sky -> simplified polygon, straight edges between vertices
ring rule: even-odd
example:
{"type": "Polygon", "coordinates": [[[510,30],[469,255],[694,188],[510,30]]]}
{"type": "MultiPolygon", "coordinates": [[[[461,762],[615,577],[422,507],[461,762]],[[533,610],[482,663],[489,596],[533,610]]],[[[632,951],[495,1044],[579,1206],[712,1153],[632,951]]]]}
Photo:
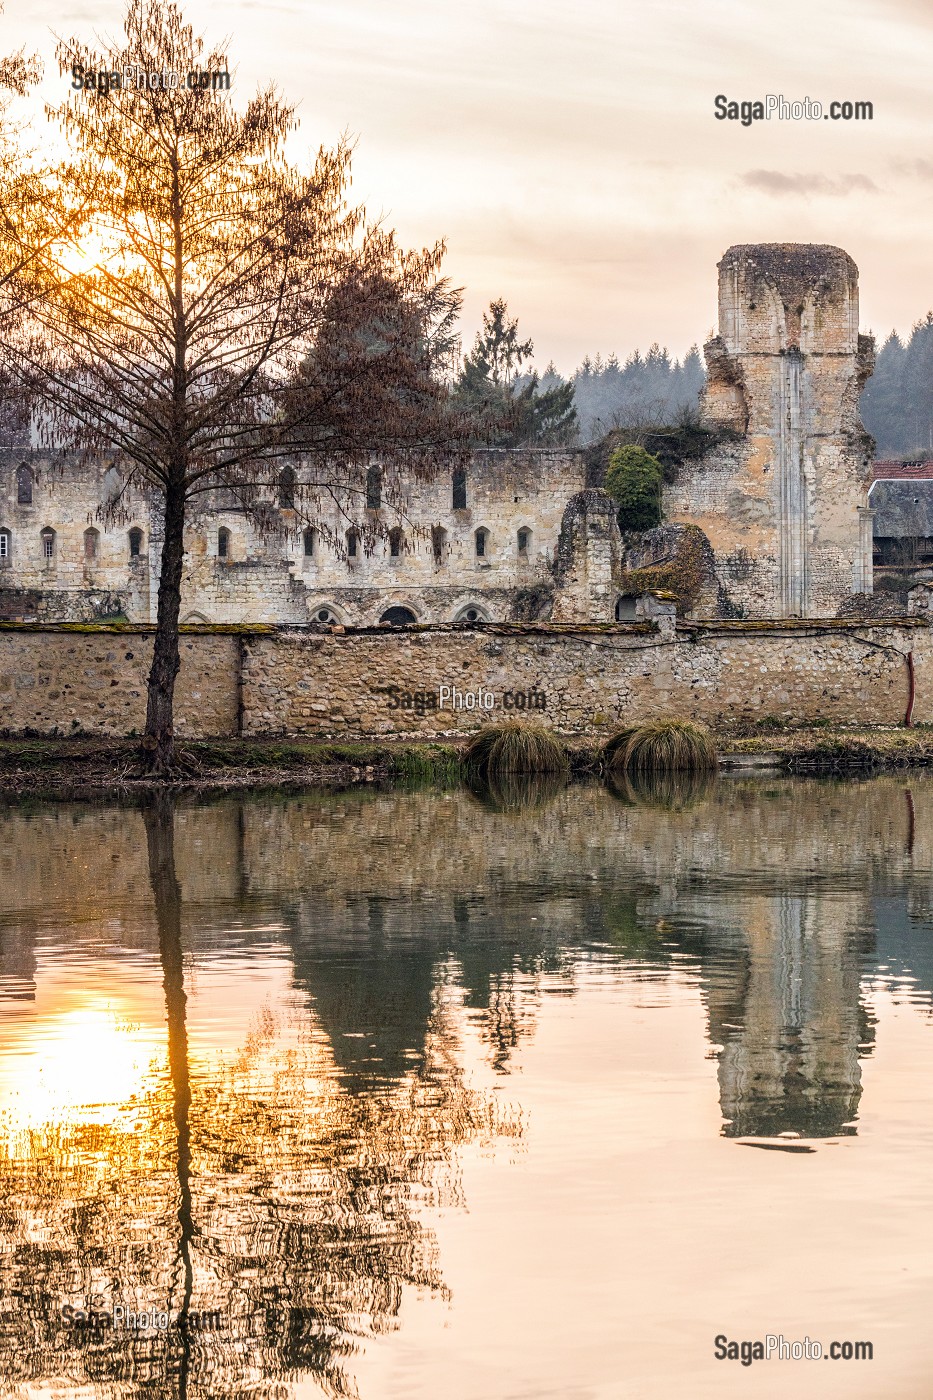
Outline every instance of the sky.
{"type": "MultiPolygon", "coordinates": [[[[447,242],[446,273],[465,292],[463,338],[467,348],[491,298],[502,296],[535,346],[535,363],[569,373],[588,355],[627,354],[656,340],[678,356],[710,334],[716,318],[716,262],[734,242],[827,242],[846,248],[860,268],[862,328],[883,339],[894,326],[903,334],[933,305],[933,4],[928,0],[658,0],[470,0],[229,0],[222,9],[203,0],[188,0],[183,12],[211,43],[228,39],[238,101],[271,80],[298,106],[301,123],[293,148],[297,159],[349,132],[356,139],[353,197],[387,219],[409,246],[447,242]],[[785,100],[872,102],[873,120],[717,121],[713,102],[720,93],[730,101],[785,100]]],[[[45,95],[57,100],[69,84],[56,71],[53,33],[87,40],[120,34],[121,0],[9,0],[0,21],[0,53],[24,45],[46,60],[45,95]]]]}

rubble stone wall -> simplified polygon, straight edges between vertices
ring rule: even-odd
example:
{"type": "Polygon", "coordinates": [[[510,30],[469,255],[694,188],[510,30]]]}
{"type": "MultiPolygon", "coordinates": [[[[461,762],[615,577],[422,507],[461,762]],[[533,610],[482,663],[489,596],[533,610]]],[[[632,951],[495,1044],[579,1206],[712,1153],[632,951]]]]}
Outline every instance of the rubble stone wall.
{"type": "MultiPolygon", "coordinates": [[[[142,733],[145,727],[147,675],[151,665],[153,632],[127,626],[61,626],[33,627],[0,624],[0,732],[58,735],[85,733],[121,736],[142,733]]],[[[239,637],[231,633],[183,634],[180,644],[181,668],[176,686],[175,732],[192,737],[236,734],[239,722],[239,637]]]]}
{"type": "MultiPolygon", "coordinates": [[[[188,736],[286,734],[319,739],[464,737],[487,721],[517,714],[531,715],[569,736],[598,736],[623,723],[661,716],[691,717],[715,724],[738,717],[898,724],[904,718],[909,690],[908,652],[912,656],[915,684],[914,722],[933,722],[933,628],[925,617],[899,619],[769,623],[697,621],[672,629],[669,618],[615,625],[468,625],[397,629],[187,629],[182,636],[177,715],[177,732],[188,736]]],[[[7,732],[131,734],[143,730],[152,630],[129,627],[0,624],[0,730],[7,732]]]]}

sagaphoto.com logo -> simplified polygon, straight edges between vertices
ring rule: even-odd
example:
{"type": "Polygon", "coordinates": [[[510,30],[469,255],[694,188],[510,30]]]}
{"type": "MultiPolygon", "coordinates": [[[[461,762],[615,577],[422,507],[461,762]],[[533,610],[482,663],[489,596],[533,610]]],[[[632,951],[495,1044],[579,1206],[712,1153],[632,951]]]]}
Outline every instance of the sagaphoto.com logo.
{"type": "Polygon", "coordinates": [[[167,91],[181,89],[205,91],[229,91],[231,87],[231,76],[228,70],[192,70],[184,74],[171,69],[149,70],[137,64],[126,65],[121,68],[87,69],[79,62],[71,66],[71,89],[106,96],[114,90],[146,91],[167,91]]]}
{"type": "Polygon", "coordinates": [[[805,96],[802,100],[788,100],[781,94],[767,94],[763,98],[737,100],[719,93],[714,99],[714,115],[717,120],[738,122],[747,128],[759,121],[872,121],[874,116],[873,102],[864,100],[834,99],[826,103],[805,96]]]}

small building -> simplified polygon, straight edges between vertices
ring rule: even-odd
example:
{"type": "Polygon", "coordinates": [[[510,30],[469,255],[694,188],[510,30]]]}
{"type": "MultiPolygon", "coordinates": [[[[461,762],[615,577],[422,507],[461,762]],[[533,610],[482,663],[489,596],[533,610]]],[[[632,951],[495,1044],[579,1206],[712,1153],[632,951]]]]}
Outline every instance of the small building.
{"type": "Polygon", "coordinates": [[[906,587],[933,577],[933,461],[898,462],[880,461],[874,464],[874,478],[869,495],[869,505],[873,512],[873,561],[879,579],[885,577],[906,587]]]}

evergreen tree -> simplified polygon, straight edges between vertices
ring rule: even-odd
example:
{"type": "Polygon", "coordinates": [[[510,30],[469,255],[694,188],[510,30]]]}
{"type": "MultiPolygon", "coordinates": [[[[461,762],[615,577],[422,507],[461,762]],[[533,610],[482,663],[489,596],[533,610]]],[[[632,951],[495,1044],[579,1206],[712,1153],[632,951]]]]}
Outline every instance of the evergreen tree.
{"type": "Polygon", "coordinates": [[[480,439],[491,445],[508,447],[568,445],[576,440],[577,432],[573,382],[561,380],[552,362],[545,373],[545,382],[541,382],[537,373],[521,374],[522,364],[533,355],[533,341],[520,339],[517,318],[509,318],[507,303],[501,298],[493,301],[483,317],[482,330],[477,333],[472,350],[464,359],[454,396],[455,405],[472,415],[480,425],[480,439]]]}

